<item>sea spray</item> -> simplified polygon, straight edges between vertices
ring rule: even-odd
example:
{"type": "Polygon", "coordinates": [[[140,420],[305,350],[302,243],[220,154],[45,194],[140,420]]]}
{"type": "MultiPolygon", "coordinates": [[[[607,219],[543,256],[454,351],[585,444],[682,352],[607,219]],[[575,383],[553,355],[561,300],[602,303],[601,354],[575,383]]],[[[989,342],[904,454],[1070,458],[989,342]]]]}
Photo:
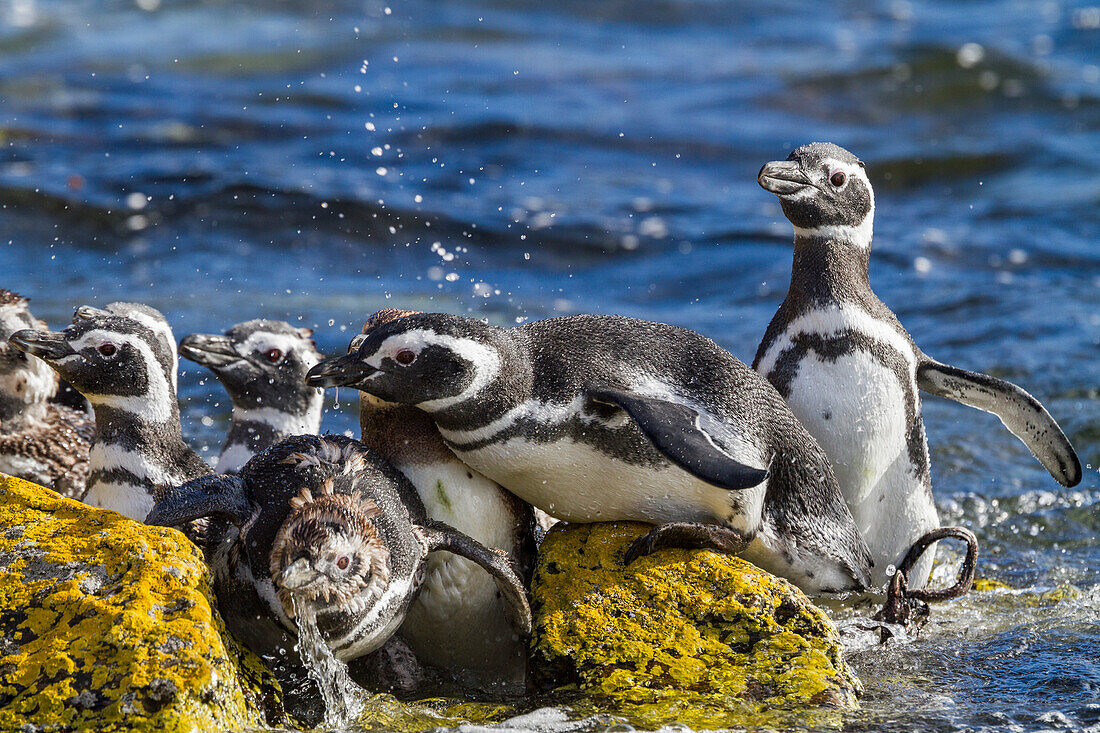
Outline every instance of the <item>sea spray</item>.
{"type": "Polygon", "coordinates": [[[343,728],[353,723],[364,707],[364,691],[349,678],[347,664],[336,658],[320,633],[312,604],[300,600],[297,595],[292,594],[291,599],[298,631],[298,640],[296,647],[311,677],[318,683],[325,705],[324,728],[343,728]]]}

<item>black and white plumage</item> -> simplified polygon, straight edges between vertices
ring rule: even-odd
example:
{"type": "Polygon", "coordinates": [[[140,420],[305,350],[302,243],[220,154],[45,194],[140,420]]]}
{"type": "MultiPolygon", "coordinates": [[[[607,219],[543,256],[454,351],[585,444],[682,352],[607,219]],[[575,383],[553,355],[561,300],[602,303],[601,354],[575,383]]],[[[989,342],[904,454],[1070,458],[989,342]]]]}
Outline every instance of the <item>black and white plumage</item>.
{"type": "MultiPolygon", "coordinates": [[[[776,194],[795,231],[794,259],[789,292],[769,326],[756,355],[753,367],[775,385],[795,413],[827,452],[855,520],[870,547],[876,563],[876,583],[884,582],[887,568],[897,563],[916,539],[940,524],[931,491],[928,451],[921,410],[920,389],[992,412],[1025,444],[1059,482],[1070,487],[1081,480],[1080,462],[1064,434],[1042,405],[1019,387],[995,378],[941,364],[923,353],[887,306],[870,289],[868,270],[874,211],[874,194],[863,164],[849,152],[829,143],[813,143],[794,150],[786,161],[767,163],[758,175],[759,185],[776,194]]],[[[909,586],[917,589],[927,581],[934,555],[929,551],[909,576],[909,586]]]]}
{"type": "Polygon", "coordinates": [[[8,340],[18,348],[45,361],[91,403],[95,414],[95,435],[89,458],[90,469],[84,501],[91,505],[120,512],[141,521],[153,506],[154,498],[162,489],[211,472],[210,468],[183,442],[173,378],[174,350],[166,347],[164,336],[144,323],[126,316],[85,313],[60,333],[43,330],[21,330],[8,340]]]}
{"type": "Polygon", "coordinates": [[[413,404],[430,415],[450,448],[466,463],[530,503],[565,521],[637,520],[660,525],[628,554],[628,559],[666,544],[716,547],[735,552],[813,592],[866,588],[871,563],[823,452],[768,383],[707,338],[682,328],[620,317],[587,315],[549,319],[502,330],[473,319],[441,314],[416,314],[382,325],[366,336],[355,356],[323,362],[311,373],[314,384],[350,385],[388,401],[413,404]]]}
{"type": "Polygon", "coordinates": [[[116,316],[129,318],[141,324],[154,334],[157,340],[156,354],[158,359],[166,357],[170,362],[169,375],[173,395],[178,393],[178,359],[174,334],[168,320],[159,310],[142,303],[122,301],[115,301],[101,308],[85,305],[79,306],[74,313],[74,321],[100,316],[116,316]]]}
{"type": "Polygon", "coordinates": [[[523,585],[504,554],[490,550],[448,526],[427,520],[415,490],[399,472],[361,443],[341,436],[294,436],[252,458],[237,475],[207,476],[180,486],[160,499],[147,521],[173,527],[204,516],[212,519],[207,534],[207,553],[214,567],[219,606],[230,630],[275,667],[292,646],[287,637],[296,634],[294,602],[308,605],[321,634],[337,658],[349,662],[380,648],[401,625],[422,584],[425,560],[435,550],[445,550],[472,559],[491,573],[507,601],[517,631],[525,636],[531,631],[531,616],[523,585]]]}
{"type": "MultiPolygon", "coordinates": [[[[414,407],[383,401],[367,393],[360,393],[361,441],[402,472],[416,489],[429,519],[450,525],[488,547],[502,550],[518,568],[532,568],[536,550],[533,508],[462,462],[448,449],[430,417],[414,407]]],[[[526,645],[509,624],[507,606],[492,577],[471,560],[448,553],[435,553],[428,558],[421,591],[399,632],[420,662],[458,681],[479,688],[523,684],[526,670],[526,645]]],[[[374,314],[349,346],[349,353],[357,353],[359,345],[374,328],[414,312],[388,309],[374,314]]]]}
{"type": "Polygon", "coordinates": [[[321,390],[305,384],[305,375],[321,358],[311,337],[312,330],[290,326],[287,322],[255,319],[232,326],[224,335],[192,334],[185,337],[179,347],[180,355],[211,370],[226,389],[233,403],[232,422],[217,463],[218,473],[235,473],[254,455],[292,435],[319,433],[323,399],[321,390]]]}
{"type": "Polygon", "coordinates": [[[7,290],[0,289],[0,472],[38,483],[69,497],[78,498],[84,493],[89,464],[89,452],[95,425],[87,413],[51,401],[58,388],[58,376],[47,364],[26,354],[6,341],[14,332],[29,328],[45,328],[45,324],[31,314],[27,299],[7,290]]]}

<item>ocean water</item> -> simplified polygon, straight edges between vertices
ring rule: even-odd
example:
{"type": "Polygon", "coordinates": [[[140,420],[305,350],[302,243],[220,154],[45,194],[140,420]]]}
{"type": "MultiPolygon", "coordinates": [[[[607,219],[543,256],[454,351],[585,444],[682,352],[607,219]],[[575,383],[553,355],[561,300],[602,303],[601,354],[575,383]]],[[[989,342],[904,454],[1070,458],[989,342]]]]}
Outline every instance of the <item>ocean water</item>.
{"type": "MultiPolygon", "coordinates": [[[[924,635],[907,645],[852,656],[869,690],[852,728],[901,730],[1070,729],[1100,726],[1100,300],[1100,9],[1086,2],[914,0],[823,3],[697,0],[575,1],[246,2],[175,0],[5,0],[0,8],[0,284],[32,297],[36,315],[61,326],[78,304],[140,299],[166,312],[180,337],[263,315],[313,327],[322,350],[341,353],[366,316],[384,306],[468,313],[503,324],[578,312],[617,313],[671,322],[704,332],[748,362],[788,285],[792,237],[775,199],[754,183],[759,166],[810,140],[834,140],[865,159],[878,199],[871,282],[926,351],[940,360],[1013,380],[1038,396],[1060,421],[1088,467],[1081,486],[1063,490],[993,417],[931,397],[925,403],[936,496],[945,522],[969,524],[983,541],[979,573],[1011,586],[940,606],[924,635]]],[[[180,383],[185,433],[197,448],[216,454],[230,410],[218,383],[185,361],[180,383]]],[[[325,418],[328,430],[354,429],[354,395],[345,390],[325,418]]]]}

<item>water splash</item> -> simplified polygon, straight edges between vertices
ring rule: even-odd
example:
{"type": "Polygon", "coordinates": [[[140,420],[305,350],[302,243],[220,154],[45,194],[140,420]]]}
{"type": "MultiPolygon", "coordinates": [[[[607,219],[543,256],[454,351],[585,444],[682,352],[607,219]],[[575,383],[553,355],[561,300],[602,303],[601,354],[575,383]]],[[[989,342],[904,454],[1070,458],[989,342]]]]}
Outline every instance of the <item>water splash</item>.
{"type": "Polygon", "coordinates": [[[349,678],[347,664],[336,658],[320,633],[312,605],[301,601],[296,595],[291,595],[292,604],[298,630],[298,641],[295,647],[305,664],[310,675],[318,684],[325,706],[325,713],[322,728],[345,728],[355,721],[364,708],[365,692],[349,678]]]}

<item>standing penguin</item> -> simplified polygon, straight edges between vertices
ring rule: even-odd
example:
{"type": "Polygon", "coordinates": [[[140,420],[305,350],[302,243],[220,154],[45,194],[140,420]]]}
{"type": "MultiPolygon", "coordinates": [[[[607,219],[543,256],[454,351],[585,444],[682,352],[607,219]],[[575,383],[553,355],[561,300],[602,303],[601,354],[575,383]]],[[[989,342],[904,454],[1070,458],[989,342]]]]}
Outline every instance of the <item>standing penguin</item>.
{"type": "Polygon", "coordinates": [[[92,404],[95,414],[95,436],[89,459],[90,467],[85,503],[118,512],[142,521],[153,505],[155,497],[165,488],[211,472],[210,467],[186,445],[182,438],[173,377],[174,351],[166,349],[162,335],[140,321],[118,315],[88,315],[77,319],[61,333],[39,330],[20,330],[8,339],[12,345],[45,361],[92,404]]]}
{"type": "Polygon", "coordinates": [[[28,328],[45,328],[44,324],[30,313],[27,299],[7,290],[0,289],[0,472],[38,483],[74,499],[83,496],[89,467],[89,452],[95,425],[87,413],[51,401],[57,390],[59,381],[55,372],[41,360],[32,358],[6,341],[14,332],[28,328]]]}
{"type": "Polygon", "coordinates": [[[233,403],[232,422],[217,463],[218,473],[235,473],[254,455],[292,435],[319,433],[323,399],[320,389],[305,384],[305,375],[321,358],[311,337],[312,330],[294,327],[286,322],[256,319],[232,326],[224,335],[192,334],[185,337],[179,345],[179,354],[211,370],[226,389],[233,403]]]}
{"type": "MultiPolygon", "coordinates": [[[[898,563],[914,541],[940,525],[931,491],[928,452],[918,389],[996,414],[1062,485],[1073,486],[1081,480],[1081,464],[1065,435],[1043,406],[1024,390],[1005,381],[936,362],[917,347],[891,310],[870,289],[868,271],[875,198],[862,161],[834,144],[814,143],[798,147],[786,160],[768,163],[759,171],[758,184],[776,195],[795,230],[794,259],[789,293],[768,327],[754,361],[754,368],[777,388],[797,416],[827,452],[856,523],[870,547],[876,564],[876,585],[885,582],[887,568],[898,563]]],[[[918,589],[928,581],[934,553],[927,553],[909,573],[908,586],[918,589]]]]}
{"type": "Polygon", "coordinates": [[[553,516],[572,522],[635,520],[660,525],[631,546],[626,561],[664,546],[707,547],[738,554],[814,593],[866,588],[871,561],[837,486],[826,455],[795,418],[773,387],[709,339],[682,328],[614,316],[585,315],[550,319],[503,330],[474,319],[442,314],[413,314],[380,325],[367,334],[355,354],[323,362],[310,372],[311,383],[324,386],[349,385],[387,401],[414,405],[431,416],[447,445],[468,465],[553,516]]]}
{"type": "MultiPolygon", "coordinates": [[[[532,567],[536,551],[534,517],[530,506],[464,463],[447,447],[430,417],[415,407],[384,401],[366,392],[360,392],[361,440],[403,473],[415,487],[430,519],[448,524],[486,546],[501,549],[522,571],[532,567]]],[[[434,553],[427,561],[421,594],[411,608],[399,632],[421,662],[479,689],[489,686],[522,684],[525,680],[526,645],[509,624],[506,604],[492,577],[473,561],[448,553],[434,553]]],[[[349,353],[356,353],[365,338],[377,327],[415,312],[386,309],[371,316],[349,347],[349,353]]]]}

